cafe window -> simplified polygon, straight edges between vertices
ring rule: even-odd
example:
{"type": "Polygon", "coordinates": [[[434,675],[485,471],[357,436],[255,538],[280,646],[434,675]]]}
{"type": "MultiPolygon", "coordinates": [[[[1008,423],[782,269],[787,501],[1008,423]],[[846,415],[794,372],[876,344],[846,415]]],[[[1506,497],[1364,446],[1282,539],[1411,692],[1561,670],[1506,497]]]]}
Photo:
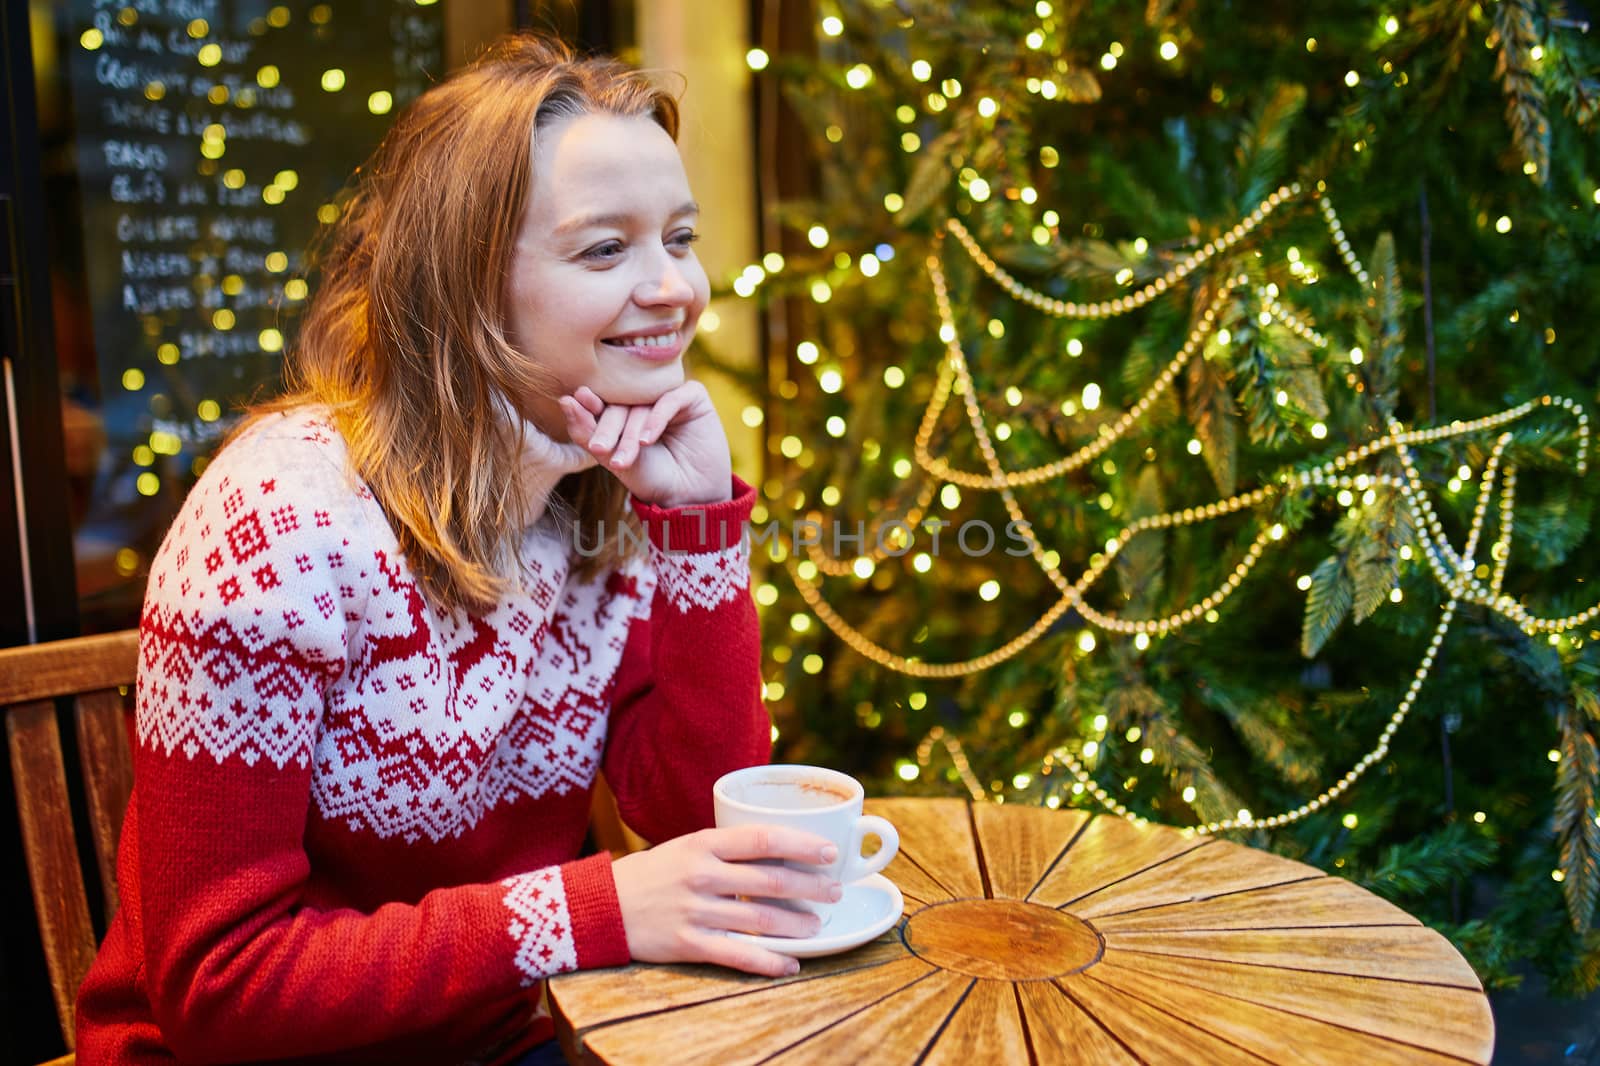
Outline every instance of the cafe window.
{"type": "Polygon", "coordinates": [[[377,143],[394,115],[444,71],[446,3],[397,0],[284,3],[215,0],[76,0],[29,6],[49,300],[59,394],[64,498],[79,626],[85,633],[135,623],[149,562],[177,508],[243,405],[273,390],[312,282],[305,251],[339,212],[341,193],[352,170],[377,143]]]}

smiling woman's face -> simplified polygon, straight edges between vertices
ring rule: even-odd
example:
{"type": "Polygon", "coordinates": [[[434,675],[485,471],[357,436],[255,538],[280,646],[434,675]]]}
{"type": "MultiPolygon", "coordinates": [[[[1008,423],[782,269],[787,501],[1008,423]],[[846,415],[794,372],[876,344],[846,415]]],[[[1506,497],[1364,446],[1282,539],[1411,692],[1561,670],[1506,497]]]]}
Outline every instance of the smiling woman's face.
{"type": "MultiPolygon", "coordinates": [[[[564,119],[535,131],[531,188],[515,244],[508,283],[510,331],[515,346],[552,377],[563,395],[586,385],[609,404],[648,404],[684,380],[683,357],[708,298],[708,279],[692,248],[698,214],[676,144],[651,118],[593,114],[564,119]]],[[[551,397],[528,398],[532,416],[545,432],[564,437],[564,422],[551,397]]]]}

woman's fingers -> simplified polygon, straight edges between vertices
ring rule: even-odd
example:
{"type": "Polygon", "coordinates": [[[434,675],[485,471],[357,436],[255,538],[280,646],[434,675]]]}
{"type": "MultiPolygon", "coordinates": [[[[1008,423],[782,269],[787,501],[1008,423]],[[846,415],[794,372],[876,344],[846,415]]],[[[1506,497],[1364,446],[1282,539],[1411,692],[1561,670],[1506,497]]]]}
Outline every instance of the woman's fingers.
{"type": "Polygon", "coordinates": [[[798,938],[815,936],[821,929],[820,917],[807,912],[752,900],[721,899],[705,906],[697,924],[715,931],[725,930],[763,936],[798,938]]]}
{"type": "Polygon", "coordinates": [[[815,865],[831,864],[837,857],[837,848],[832,842],[818,835],[784,827],[757,824],[704,830],[712,854],[730,863],[760,859],[783,859],[815,865]]]}
{"type": "Polygon", "coordinates": [[[566,421],[569,436],[574,443],[586,449],[595,431],[596,423],[592,414],[572,397],[560,397],[558,401],[558,405],[566,421]]]}
{"type": "Polygon", "coordinates": [[[690,380],[667,391],[651,406],[642,436],[643,444],[654,443],[669,425],[680,418],[683,413],[696,411],[702,402],[709,403],[709,398],[703,385],[699,381],[690,380]]]}
{"type": "Polygon", "coordinates": [[[640,438],[651,412],[648,408],[634,407],[629,409],[618,443],[613,452],[611,465],[615,468],[625,468],[633,463],[638,456],[643,442],[640,438]]]}
{"type": "Polygon", "coordinates": [[[606,406],[603,400],[587,386],[580,386],[573,395],[577,402],[593,415],[597,417],[602,413],[606,406]]]}
{"type": "Polygon", "coordinates": [[[724,863],[716,873],[717,883],[714,890],[718,895],[786,899],[803,899],[821,902],[836,902],[843,896],[840,884],[820,874],[773,863],[724,863]]]}
{"type": "Polygon", "coordinates": [[[629,411],[628,407],[612,406],[604,409],[599,415],[596,428],[587,445],[590,451],[604,461],[615,449],[621,436],[629,411]]]}
{"type": "Polygon", "coordinates": [[[713,858],[720,861],[703,872],[704,890],[723,896],[746,896],[836,902],[843,891],[838,883],[821,874],[784,865],[780,860],[812,866],[826,865],[837,858],[837,847],[824,837],[780,826],[750,825],[702,831],[713,858]]]}
{"type": "Polygon", "coordinates": [[[691,933],[692,945],[698,960],[754,974],[773,977],[789,976],[799,972],[799,963],[796,959],[711,931],[691,933]]]}

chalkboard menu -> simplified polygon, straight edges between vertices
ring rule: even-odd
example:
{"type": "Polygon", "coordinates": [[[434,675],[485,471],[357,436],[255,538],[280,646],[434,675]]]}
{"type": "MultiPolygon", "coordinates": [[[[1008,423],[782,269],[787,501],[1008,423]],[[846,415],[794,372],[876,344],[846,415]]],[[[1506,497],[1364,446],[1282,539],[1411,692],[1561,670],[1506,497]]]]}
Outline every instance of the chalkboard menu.
{"type": "Polygon", "coordinates": [[[443,25],[438,0],[338,0],[334,3],[273,3],[245,0],[71,0],[62,44],[75,121],[87,292],[100,385],[99,410],[106,442],[91,511],[80,534],[80,555],[97,541],[115,555],[122,576],[136,582],[176,505],[242,404],[279,382],[281,357],[308,295],[304,255],[322,225],[337,218],[337,194],[401,109],[441,74],[443,25]]]}

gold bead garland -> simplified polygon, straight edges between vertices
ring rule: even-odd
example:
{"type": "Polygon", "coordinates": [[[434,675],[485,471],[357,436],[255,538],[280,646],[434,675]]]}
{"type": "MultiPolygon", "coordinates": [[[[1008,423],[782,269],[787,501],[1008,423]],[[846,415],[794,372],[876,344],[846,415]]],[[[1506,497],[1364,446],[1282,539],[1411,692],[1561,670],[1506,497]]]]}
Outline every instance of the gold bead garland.
{"type": "MultiPolygon", "coordinates": [[[[1459,556],[1450,548],[1441,523],[1423,491],[1421,480],[1408,450],[1402,447],[1399,454],[1406,477],[1403,487],[1408,503],[1423,518],[1425,558],[1439,583],[1455,597],[1477,604],[1514,622],[1529,636],[1541,633],[1564,633],[1580,627],[1600,615],[1600,602],[1572,615],[1558,618],[1545,618],[1534,615],[1522,604],[1498,591],[1504,574],[1497,557],[1498,577],[1488,586],[1476,577],[1473,554],[1481,521],[1476,523],[1466,551],[1459,556]]],[[[1510,524],[1503,520],[1501,534],[1490,554],[1509,556],[1511,544],[1510,524]]],[[[1491,464],[1486,464],[1486,475],[1495,465],[1508,440],[1504,435],[1491,456],[1491,464]]],[[[1488,511],[1484,498],[1479,498],[1478,516],[1488,511]]],[[[1493,483],[1489,481],[1484,489],[1486,496],[1493,483]]],[[[1514,483],[1514,479],[1508,475],[1508,483],[1514,483]]],[[[1587,439],[1580,435],[1580,445],[1587,439]]]]}
{"type": "MultiPolygon", "coordinates": [[[[898,656],[869,641],[824,604],[818,616],[856,651],[879,663],[919,677],[949,677],[974,672],[1008,659],[1028,646],[1069,606],[1076,606],[1088,621],[1112,632],[1163,635],[1195,621],[1227,599],[1257,562],[1273,531],[1264,529],[1224,583],[1200,601],[1162,619],[1127,621],[1100,612],[1086,603],[1082,594],[1100,577],[1122,545],[1143,529],[1189,524],[1263,502],[1279,490],[1269,487],[1209,505],[1141,519],[1114,538],[1107,553],[1071,584],[1048,560],[1009,489],[1016,484],[1030,484],[1091,461],[1120,438],[1148,407],[1147,401],[1120,417],[1098,442],[1051,464],[1028,471],[1009,473],[1002,470],[976,398],[976,390],[961,350],[941,263],[935,253],[927,261],[946,350],[940,375],[916,438],[919,462],[933,474],[949,473],[948,464],[928,454],[928,444],[953,386],[962,394],[990,476],[970,475],[956,481],[968,487],[1000,487],[1009,515],[1023,531],[1031,555],[1064,596],[1024,634],[986,656],[954,664],[928,664],[898,656]]],[[[1517,420],[1538,406],[1557,405],[1577,415],[1579,433],[1578,464],[1580,475],[1586,467],[1587,416],[1575,402],[1563,397],[1543,397],[1489,417],[1430,430],[1407,432],[1396,423],[1389,436],[1359,446],[1311,470],[1287,477],[1285,488],[1346,484],[1344,479],[1328,476],[1390,447],[1458,437],[1517,420]]],[[[1564,623],[1581,624],[1600,611],[1599,604],[1593,610],[1565,619],[1537,619],[1522,612],[1522,621],[1539,629],[1564,623]]],[[[850,572],[850,565],[827,558],[814,546],[807,546],[813,562],[838,576],[850,572]]],[[[1215,320],[1214,303],[1184,348],[1189,355],[1215,320]]],[[[1165,372],[1168,378],[1145,394],[1148,402],[1174,376],[1188,356],[1182,351],[1165,372]]],[[[794,574],[814,611],[822,601],[820,592],[794,574]]],[[[1242,276],[1230,279],[1218,299],[1247,280],[1242,276]]],[[[919,511],[933,495],[931,484],[919,496],[919,511]]],[[[887,553],[875,550],[869,557],[877,561],[887,553]]]]}
{"type": "Polygon", "coordinates": [[[983,671],[1011,658],[1039,639],[1071,605],[1070,598],[1064,596],[1024,632],[1001,647],[973,659],[959,662],[932,664],[897,654],[872,641],[837,614],[815,585],[800,576],[791,556],[784,561],[798,591],[818,619],[855,652],[868,660],[906,676],[928,679],[950,679],[983,671]]]}
{"type": "Polygon", "coordinates": [[[1265,311],[1274,319],[1281,323],[1293,333],[1320,349],[1328,347],[1327,339],[1311,325],[1293,312],[1276,299],[1271,287],[1264,289],[1258,287],[1255,291],[1265,311]]]}
{"type": "MultiPolygon", "coordinates": [[[[1108,549],[1072,583],[1049,561],[1010,489],[1012,476],[1003,471],[977,399],[977,391],[962,353],[941,265],[936,255],[927,260],[947,353],[929,410],[941,410],[953,388],[961,394],[988,471],[987,483],[1001,485],[1001,496],[1037,564],[1063,596],[1024,633],[983,656],[957,663],[931,664],[890,652],[848,624],[828,605],[814,584],[801,578],[792,560],[788,563],[798,588],[819,619],[859,654],[883,666],[919,678],[949,678],[978,672],[1013,657],[1037,640],[1070,607],[1076,607],[1088,622],[1110,632],[1165,635],[1192,623],[1224,602],[1241,584],[1270,542],[1282,536],[1281,527],[1264,528],[1222,585],[1200,600],[1164,618],[1128,621],[1100,612],[1083,598],[1130,538],[1147,529],[1193,524],[1265,502],[1283,489],[1268,486],[1202,507],[1145,517],[1126,527],[1107,545],[1108,549]]],[[[1338,472],[1387,448],[1458,437],[1514,421],[1540,406],[1554,403],[1579,413],[1580,458],[1587,450],[1586,416],[1570,400],[1546,397],[1488,417],[1429,430],[1408,432],[1395,422],[1389,436],[1364,444],[1315,468],[1285,477],[1283,488],[1382,484],[1393,485],[1396,480],[1385,475],[1342,478],[1338,472]]],[[[925,418],[917,438],[925,446],[938,417],[925,418]]],[[[1536,619],[1532,624],[1549,625],[1551,620],[1536,619]]]]}
{"type": "MultiPolygon", "coordinates": [[[[1430,671],[1453,616],[1457,601],[1451,600],[1446,604],[1429,644],[1405,694],[1380,735],[1378,743],[1357,761],[1341,779],[1304,805],[1264,818],[1256,818],[1248,812],[1242,812],[1237,817],[1179,827],[1184,832],[1207,835],[1234,829],[1275,828],[1301,820],[1339,798],[1374,765],[1387,757],[1390,741],[1408,715],[1430,671]]],[[[1080,761],[1067,748],[1054,749],[1052,755],[1065,764],[1076,780],[1106,809],[1137,824],[1144,824],[1148,820],[1130,810],[1098,784],[1080,761]]]]}
{"type": "MultiPolygon", "coordinates": [[[[1051,480],[1089,464],[1115,444],[1148,413],[1157,399],[1165,392],[1215,328],[1218,311],[1233,290],[1248,281],[1242,276],[1226,280],[1178,352],[1138,400],[1108,425],[1103,425],[1094,441],[1055,461],[1025,470],[986,475],[953,468],[945,458],[933,456],[928,447],[949,395],[949,389],[936,388],[927,408],[916,438],[914,452],[917,463],[931,476],[970,489],[997,489],[1036,484],[1051,480]]],[[[940,311],[941,331],[948,352],[953,345],[957,358],[946,357],[945,366],[953,368],[964,367],[955,326],[946,298],[940,311]]],[[[938,260],[936,251],[929,258],[927,267],[937,293],[944,287],[944,276],[938,260]]],[[[964,372],[957,368],[957,379],[965,380],[964,372]]]]}
{"type": "MultiPolygon", "coordinates": [[[[798,589],[817,617],[859,655],[903,674],[923,678],[948,678],[973,674],[1012,657],[1042,637],[1069,607],[1075,607],[1090,625],[1121,634],[1164,635],[1196,620],[1229,599],[1269,545],[1285,535],[1282,526],[1264,526],[1228,577],[1207,596],[1162,619],[1125,620],[1090,607],[1083,598],[1133,536],[1141,532],[1204,521],[1264,503],[1281,492],[1308,487],[1399,489],[1412,513],[1420,518],[1418,535],[1429,570],[1450,596],[1410,685],[1375,745],[1340,780],[1302,806],[1260,820],[1244,810],[1235,818],[1196,824],[1185,830],[1202,835],[1240,828],[1272,828],[1298,821],[1337,799],[1388,753],[1389,742],[1408,715],[1430,671],[1460,601],[1466,600],[1515,620],[1527,633],[1568,631],[1600,615],[1600,604],[1564,618],[1539,618],[1501,592],[1514,528],[1515,465],[1506,462],[1492,577],[1487,587],[1475,578],[1473,561],[1511,434],[1500,434],[1485,466],[1465,548],[1458,556],[1451,547],[1410,456],[1409,446],[1462,437],[1516,422],[1540,407],[1560,407],[1577,419],[1577,474],[1587,473],[1588,415],[1570,398],[1545,396],[1487,417],[1411,432],[1392,421],[1387,436],[1356,447],[1313,468],[1281,477],[1279,484],[1204,505],[1142,518],[1125,527],[1074,581],[1069,582],[1044,551],[1011,491],[1015,486],[1040,483],[1086,465],[1115,443],[1145,414],[1214,328],[1221,302],[1249,280],[1243,275],[1227,279],[1176,355],[1135,405],[1101,430],[1097,440],[1056,461],[1027,470],[1007,472],[999,462],[960,343],[939,256],[939,236],[927,263],[947,353],[914,442],[917,463],[930,477],[903,522],[913,529],[920,524],[940,480],[971,488],[997,490],[1035,561],[1063,595],[1029,629],[994,651],[964,662],[931,664],[892,653],[845,622],[824,599],[814,580],[802,579],[792,558],[785,561],[798,589]],[[959,470],[930,452],[931,438],[953,389],[962,396],[988,475],[959,470]],[[1404,476],[1342,474],[1353,465],[1392,448],[1400,459],[1404,476]]],[[[1097,319],[1123,314],[1144,305],[1255,229],[1276,207],[1303,191],[1298,183],[1277,190],[1240,223],[1143,288],[1127,296],[1090,305],[1059,301],[1020,283],[988,256],[960,222],[950,218],[945,226],[982,271],[1012,297],[1053,317],[1097,319]]],[[[1048,775],[1055,759],[1065,764],[1082,789],[1109,811],[1141,824],[1147,821],[1108,794],[1069,750],[1060,747],[1045,757],[1040,770],[1048,775]]],[[[934,743],[942,743],[974,800],[989,798],[971,772],[959,742],[936,726],[917,747],[918,765],[927,766],[934,743]]],[[[1266,314],[1318,348],[1328,347],[1326,338],[1276,299],[1275,286],[1255,290],[1266,314]]],[[[1363,287],[1370,285],[1369,275],[1353,251],[1326,193],[1318,201],[1342,261],[1363,287]]],[[[855,567],[808,545],[808,554],[820,573],[842,577],[855,567]]],[[[880,562],[889,552],[876,548],[859,556],[880,562]]]]}
{"type": "Polygon", "coordinates": [[[1500,500],[1499,535],[1490,553],[1494,563],[1489,588],[1490,592],[1498,597],[1501,591],[1510,555],[1511,542],[1514,525],[1514,504],[1516,488],[1516,463],[1507,463],[1504,476],[1504,484],[1500,500]]]}
{"type": "Polygon", "coordinates": [[[917,746],[916,755],[919,766],[926,768],[929,763],[933,745],[938,742],[943,745],[951,759],[953,767],[975,801],[983,801],[988,798],[980,783],[972,773],[965,753],[958,740],[948,735],[942,726],[934,726],[917,746]]]}
{"type": "MultiPolygon", "coordinates": [[[[1397,445],[1406,474],[1402,480],[1381,476],[1374,483],[1398,484],[1415,514],[1423,516],[1425,527],[1422,536],[1425,556],[1441,583],[1452,593],[1410,685],[1375,745],[1339,781],[1302,806],[1260,820],[1244,811],[1237,817],[1182,827],[1200,836],[1240,828],[1273,828],[1299,821],[1337,799],[1378,762],[1386,758],[1392,738],[1407,717],[1430,672],[1462,595],[1481,603],[1480,592],[1470,578],[1473,554],[1480,539],[1503,456],[1513,437],[1504,432],[1497,438],[1480,480],[1481,488],[1464,551],[1456,557],[1422,488],[1421,480],[1404,444],[1397,445]],[[1455,563],[1453,574],[1444,569],[1447,563],[1455,563]]],[[[1051,759],[1062,761],[1085,791],[1109,811],[1137,823],[1148,821],[1108,794],[1067,748],[1056,748],[1040,767],[1047,774],[1051,759]]],[[[1570,629],[1600,612],[1600,604],[1583,613],[1560,620],[1538,620],[1546,624],[1561,624],[1570,629]]],[[[1507,550],[1495,553],[1498,560],[1509,554],[1510,527],[1504,520],[1497,543],[1507,550]]],[[[1398,422],[1391,424],[1391,438],[1407,437],[1398,422]]],[[[1507,494],[1514,479],[1513,465],[1507,464],[1507,494]]],[[[1336,478],[1331,481],[1364,484],[1360,479],[1336,478]]],[[[1502,495],[1502,516],[1510,509],[1502,495]]],[[[1548,405],[1554,398],[1545,397],[1540,405],[1548,405]]]]}
{"type": "Polygon", "coordinates": [[[1020,282],[985,252],[962,223],[953,218],[946,220],[946,227],[985,274],[1015,299],[1052,317],[1091,320],[1117,316],[1142,306],[1182,280],[1220,252],[1228,250],[1255,229],[1280,205],[1299,196],[1303,189],[1298,181],[1280,188],[1268,196],[1246,217],[1221,236],[1185,258],[1164,275],[1129,295],[1095,303],[1065,302],[1051,297],[1020,282]]]}
{"type": "MultiPolygon", "coordinates": [[[[896,554],[885,543],[883,529],[900,525],[913,530],[920,526],[932,502],[937,486],[936,482],[928,481],[920,489],[916,501],[901,519],[891,519],[879,525],[874,531],[872,548],[859,554],[850,560],[843,560],[823,550],[820,543],[806,543],[807,556],[822,574],[835,577],[852,576],[856,559],[866,558],[875,565],[896,554]]],[[[808,520],[820,524],[823,516],[814,510],[807,515],[808,520]]]]}
{"type": "MultiPolygon", "coordinates": [[[[1214,327],[1215,313],[1233,289],[1244,282],[1243,277],[1231,280],[1214,301],[1182,349],[1131,411],[1120,417],[1090,445],[1045,466],[1009,474],[1011,485],[1035,484],[1085,466],[1118,441],[1166,389],[1214,327]]],[[[983,476],[953,469],[946,460],[930,455],[931,438],[948,400],[951,379],[946,359],[916,435],[915,452],[919,465],[930,475],[969,488],[996,488],[983,476]]],[[[1018,284],[989,257],[960,222],[950,219],[946,226],[990,277],[1035,307],[1049,298],[1018,284]]],[[[881,531],[895,521],[890,519],[875,531],[873,548],[845,561],[823,550],[819,544],[806,544],[808,559],[826,576],[850,576],[858,559],[864,558],[876,565],[892,554],[882,543],[881,531]]],[[[1275,286],[1255,290],[1267,311],[1290,330],[1320,348],[1327,347],[1326,339],[1276,299],[1275,286]]],[[[1302,192],[1299,182],[1280,189],[1218,242],[1224,250],[1248,233],[1280,203],[1302,192]]],[[[917,528],[931,503],[937,485],[925,482],[915,504],[901,521],[910,528],[917,528]]],[[[1186,261],[1150,287],[1152,291],[1163,291],[1209,258],[1218,249],[1202,250],[1196,265],[1186,261]]],[[[947,315],[940,331],[948,335],[956,328],[947,315]]],[[[820,513],[807,515],[813,521],[820,521],[820,513]]],[[[1113,303],[1104,305],[1119,314],[1113,303]]],[[[1141,306],[1149,297],[1136,300],[1141,306]]]]}
{"type": "MultiPolygon", "coordinates": [[[[1345,266],[1356,279],[1362,288],[1366,288],[1370,283],[1369,275],[1354,252],[1346,236],[1341,223],[1329,198],[1324,192],[1319,198],[1319,205],[1337,250],[1345,266]]],[[[1320,193],[1323,183],[1318,182],[1320,193]]]]}

